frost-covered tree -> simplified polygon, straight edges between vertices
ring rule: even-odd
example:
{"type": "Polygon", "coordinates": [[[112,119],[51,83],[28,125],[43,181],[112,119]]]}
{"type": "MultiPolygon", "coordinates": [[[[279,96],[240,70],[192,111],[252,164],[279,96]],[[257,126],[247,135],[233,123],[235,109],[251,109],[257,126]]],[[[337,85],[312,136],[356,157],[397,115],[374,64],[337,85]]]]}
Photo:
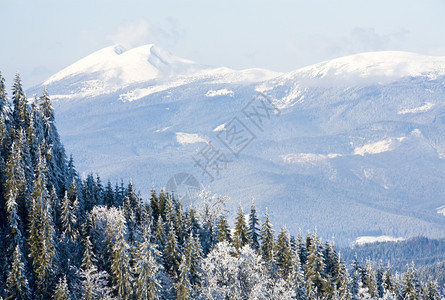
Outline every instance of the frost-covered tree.
{"type": "Polygon", "coordinates": [[[69,300],[70,298],[69,294],[69,290],[67,282],[66,275],[64,276],[59,278],[58,284],[57,284],[52,298],[55,300],[69,300]]]}
{"type": "Polygon", "coordinates": [[[226,242],[222,242],[215,245],[214,249],[210,252],[204,260],[202,268],[203,270],[203,281],[201,293],[204,298],[211,299],[231,299],[236,297],[236,287],[238,267],[237,264],[237,258],[232,255],[236,250],[226,242]]]}
{"type": "Polygon", "coordinates": [[[409,265],[403,279],[402,294],[404,298],[405,299],[410,300],[414,300],[418,298],[419,297],[418,284],[414,263],[410,264],[412,265],[409,265]]]}
{"type": "Polygon", "coordinates": [[[134,293],[137,299],[159,299],[161,295],[161,289],[162,291],[161,283],[158,277],[158,273],[160,273],[162,269],[162,265],[157,261],[161,253],[156,249],[156,245],[150,242],[150,232],[149,228],[145,228],[143,234],[143,240],[137,243],[134,272],[135,280],[134,289],[134,293]]]}
{"type": "Polygon", "coordinates": [[[257,216],[256,209],[254,202],[252,198],[251,205],[248,223],[248,237],[250,241],[250,246],[256,251],[258,251],[260,246],[260,240],[259,227],[258,229],[259,223],[260,225],[259,220],[257,216]]]}
{"type": "Polygon", "coordinates": [[[34,188],[32,195],[32,202],[30,211],[29,242],[30,255],[32,262],[38,293],[41,297],[49,297],[54,287],[55,283],[53,279],[56,269],[56,254],[55,231],[52,216],[52,209],[50,205],[49,194],[46,188],[46,176],[45,178],[46,166],[45,159],[38,151],[38,162],[35,173],[34,188]]]}
{"type": "Polygon", "coordinates": [[[221,215],[219,221],[218,226],[217,241],[219,242],[223,242],[225,241],[230,243],[232,241],[231,237],[230,228],[224,215],[221,215]]]}
{"type": "Polygon", "coordinates": [[[75,203],[71,203],[71,202],[66,191],[61,204],[61,218],[62,232],[64,236],[68,239],[73,241],[77,238],[78,234],[77,227],[77,223],[76,208],[74,207],[75,203]]]}
{"type": "Polygon", "coordinates": [[[273,259],[274,255],[274,231],[272,225],[269,220],[269,217],[267,211],[266,211],[263,224],[262,223],[261,235],[262,241],[260,249],[263,258],[266,262],[270,262],[273,259]]]}
{"type": "Polygon", "coordinates": [[[235,249],[239,250],[243,247],[249,243],[248,229],[243,210],[241,203],[238,208],[237,216],[236,216],[233,234],[233,244],[235,248],[235,249]]]}
{"type": "Polygon", "coordinates": [[[179,266],[180,264],[181,254],[178,246],[176,234],[174,227],[172,223],[170,223],[169,230],[163,253],[162,258],[163,256],[164,267],[167,273],[174,278],[178,277],[179,266]]]}
{"type": "Polygon", "coordinates": [[[277,267],[280,275],[283,279],[287,279],[288,276],[292,268],[293,262],[293,255],[291,247],[288,233],[286,227],[282,227],[281,231],[279,232],[277,240],[275,246],[274,256],[277,267]]]}
{"type": "Polygon", "coordinates": [[[111,266],[111,275],[113,280],[113,284],[115,291],[115,295],[119,298],[125,300],[130,298],[132,294],[132,278],[130,262],[129,247],[125,239],[126,227],[122,218],[118,222],[115,234],[114,242],[112,246],[112,251],[111,255],[112,259],[111,266]]]}
{"type": "Polygon", "coordinates": [[[6,200],[6,209],[8,217],[9,237],[11,242],[10,247],[10,252],[14,251],[16,245],[22,242],[23,219],[26,214],[26,206],[23,197],[24,192],[26,188],[26,178],[25,178],[23,162],[21,155],[20,149],[15,142],[13,142],[8,160],[6,166],[6,180],[4,187],[6,192],[5,196],[6,200]]]}
{"type": "Polygon", "coordinates": [[[30,299],[30,291],[27,278],[26,277],[25,267],[23,255],[21,250],[19,244],[17,244],[14,251],[13,255],[13,259],[11,265],[11,269],[9,270],[6,285],[7,299],[30,299]]]}
{"type": "Polygon", "coordinates": [[[81,291],[82,299],[88,300],[97,299],[109,299],[111,296],[111,290],[108,286],[108,280],[109,274],[105,271],[99,271],[96,266],[96,258],[93,251],[91,241],[88,235],[85,240],[85,250],[83,256],[81,268],[79,273],[81,280],[81,291]]]}
{"type": "Polygon", "coordinates": [[[28,120],[28,114],[26,100],[26,96],[23,90],[20,75],[17,73],[15,77],[12,89],[12,101],[14,106],[13,115],[14,125],[18,128],[25,128],[28,120]]]}
{"type": "Polygon", "coordinates": [[[201,265],[202,261],[203,253],[199,239],[199,238],[194,236],[191,232],[185,244],[183,259],[184,258],[186,259],[185,263],[188,270],[190,284],[195,286],[200,284],[202,275],[201,265]]]}
{"type": "Polygon", "coordinates": [[[45,144],[45,151],[43,154],[48,164],[48,176],[52,183],[56,188],[59,194],[65,189],[67,177],[67,166],[66,162],[67,160],[64,147],[60,141],[60,138],[57,130],[55,126],[54,110],[46,89],[45,88],[42,95],[40,98],[40,109],[42,117],[43,137],[45,144]]]}
{"type": "Polygon", "coordinates": [[[181,264],[179,266],[178,282],[175,285],[176,295],[176,299],[181,300],[187,300],[192,298],[193,288],[192,290],[192,285],[190,282],[190,269],[186,261],[186,257],[183,253],[181,260],[181,264]]]}
{"type": "Polygon", "coordinates": [[[287,284],[289,288],[289,289],[293,291],[293,297],[296,299],[306,300],[307,299],[306,288],[305,284],[304,273],[302,265],[301,265],[298,253],[294,254],[293,259],[292,268],[287,280],[287,284]]]}
{"type": "Polygon", "coordinates": [[[305,267],[305,276],[307,293],[310,298],[313,293],[319,298],[325,296],[325,292],[330,289],[328,287],[329,283],[325,277],[325,265],[324,258],[319,240],[316,233],[315,233],[311,240],[309,249],[309,253],[305,267]]]}
{"type": "Polygon", "coordinates": [[[375,271],[369,259],[366,263],[365,268],[365,278],[363,283],[365,288],[366,288],[369,295],[373,298],[377,298],[378,296],[377,284],[375,271]]]}

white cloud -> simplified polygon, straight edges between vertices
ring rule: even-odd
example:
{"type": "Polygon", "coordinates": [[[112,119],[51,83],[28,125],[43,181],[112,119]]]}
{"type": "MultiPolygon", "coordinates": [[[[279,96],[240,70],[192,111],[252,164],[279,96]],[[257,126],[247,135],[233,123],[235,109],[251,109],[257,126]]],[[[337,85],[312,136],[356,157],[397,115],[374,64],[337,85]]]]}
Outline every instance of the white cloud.
{"type": "Polygon", "coordinates": [[[409,34],[409,30],[403,29],[398,31],[386,33],[378,33],[375,28],[369,27],[354,27],[347,36],[340,36],[334,39],[326,39],[320,42],[320,48],[324,55],[328,55],[329,57],[333,57],[353,54],[363,52],[376,51],[380,51],[398,49],[403,45],[409,34]]]}
{"type": "Polygon", "coordinates": [[[144,19],[137,20],[132,22],[123,24],[113,33],[108,35],[107,38],[114,44],[119,44],[127,48],[132,48],[140,45],[152,43],[157,44],[163,44],[171,46],[174,46],[180,38],[184,35],[184,31],[180,27],[175,19],[169,18],[160,24],[154,24],[144,19]]]}
{"type": "Polygon", "coordinates": [[[139,20],[133,22],[122,25],[117,30],[114,34],[108,35],[108,39],[114,43],[112,44],[119,44],[127,48],[131,48],[137,45],[143,44],[148,42],[150,35],[150,24],[145,20],[139,20]]]}

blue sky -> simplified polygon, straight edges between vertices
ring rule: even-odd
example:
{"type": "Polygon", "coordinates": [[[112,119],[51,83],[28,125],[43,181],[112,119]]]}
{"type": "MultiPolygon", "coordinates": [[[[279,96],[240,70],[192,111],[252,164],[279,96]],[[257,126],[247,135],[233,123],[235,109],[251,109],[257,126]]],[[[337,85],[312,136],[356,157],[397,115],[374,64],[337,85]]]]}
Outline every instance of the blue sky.
{"type": "Polygon", "coordinates": [[[1,39],[0,48],[0,70],[10,86],[14,74],[18,71],[22,76],[25,88],[37,84],[49,76],[81,58],[104,47],[119,43],[128,48],[144,44],[153,43],[174,54],[204,64],[230,67],[236,69],[258,67],[279,71],[290,71],[306,65],[337,57],[366,51],[399,50],[431,55],[445,55],[445,0],[408,1],[388,0],[384,1],[342,0],[287,1],[213,0],[194,1],[188,0],[169,1],[127,0],[79,0],[73,1],[57,0],[0,0],[1,39]]]}

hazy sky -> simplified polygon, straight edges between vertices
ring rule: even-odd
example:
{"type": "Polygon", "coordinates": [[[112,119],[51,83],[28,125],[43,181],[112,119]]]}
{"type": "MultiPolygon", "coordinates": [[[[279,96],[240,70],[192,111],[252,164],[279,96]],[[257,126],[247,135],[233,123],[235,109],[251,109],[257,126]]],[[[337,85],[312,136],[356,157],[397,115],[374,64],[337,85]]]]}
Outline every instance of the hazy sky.
{"type": "Polygon", "coordinates": [[[104,47],[118,43],[128,48],[144,44],[153,43],[174,54],[204,64],[230,67],[236,69],[259,67],[279,71],[287,71],[335,57],[367,51],[390,50],[400,50],[432,55],[445,55],[445,0],[410,1],[406,0],[364,1],[360,0],[290,1],[204,0],[200,1],[180,0],[175,1],[163,0],[152,1],[144,0],[72,0],[0,0],[0,70],[10,86],[15,73],[19,70],[26,88],[39,83],[49,76],[81,58],[104,47]]]}

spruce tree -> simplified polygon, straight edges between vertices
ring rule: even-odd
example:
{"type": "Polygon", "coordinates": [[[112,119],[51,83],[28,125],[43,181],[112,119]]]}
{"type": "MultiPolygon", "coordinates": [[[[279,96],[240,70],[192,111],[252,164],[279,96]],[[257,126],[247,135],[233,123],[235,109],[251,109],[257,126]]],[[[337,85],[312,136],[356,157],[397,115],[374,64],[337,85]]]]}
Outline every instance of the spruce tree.
{"type": "Polygon", "coordinates": [[[158,217],[160,216],[160,212],[158,199],[154,187],[152,187],[151,193],[150,204],[152,215],[153,221],[154,221],[153,225],[156,229],[158,217]]]}
{"type": "Polygon", "coordinates": [[[66,275],[64,275],[62,280],[62,277],[59,278],[58,284],[57,284],[52,298],[55,300],[68,300],[70,299],[68,286],[67,282],[66,275]]]}
{"type": "Polygon", "coordinates": [[[150,232],[149,228],[145,228],[143,234],[143,238],[141,242],[137,242],[137,249],[135,259],[135,266],[134,270],[135,278],[135,290],[134,292],[137,299],[160,299],[161,284],[158,278],[158,274],[162,269],[162,268],[157,259],[160,255],[160,252],[156,249],[156,245],[150,243],[150,232]]]}
{"type": "Polygon", "coordinates": [[[243,247],[250,242],[248,234],[248,229],[245,218],[243,210],[241,204],[240,204],[238,208],[238,212],[235,221],[235,223],[233,235],[233,242],[235,249],[239,250],[243,247]]]}
{"type": "Polygon", "coordinates": [[[71,203],[71,202],[66,191],[65,195],[62,201],[61,216],[62,232],[63,236],[72,241],[76,240],[78,234],[77,227],[77,223],[76,208],[74,207],[75,203],[71,203]]]}
{"type": "Polygon", "coordinates": [[[15,141],[13,142],[8,160],[6,166],[6,181],[4,186],[6,193],[6,209],[8,217],[9,233],[9,238],[11,242],[10,247],[10,252],[14,251],[16,245],[22,242],[22,231],[24,227],[23,221],[26,214],[26,203],[23,199],[24,190],[26,189],[26,180],[24,172],[23,162],[21,158],[20,150],[15,141]]]}
{"type": "Polygon", "coordinates": [[[342,299],[348,300],[352,299],[352,295],[349,286],[349,277],[346,268],[344,264],[341,260],[340,254],[338,254],[338,257],[337,262],[335,266],[335,271],[336,277],[334,282],[334,286],[337,291],[339,298],[342,299]]]}
{"type": "Polygon", "coordinates": [[[38,163],[36,170],[34,184],[34,189],[32,195],[32,206],[30,214],[30,229],[29,240],[30,256],[32,260],[38,294],[43,298],[48,297],[53,290],[53,277],[56,266],[56,249],[54,235],[55,235],[54,224],[52,218],[52,210],[49,199],[49,194],[46,188],[46,179],[45,177],[46,165],[44,157],[38,151],[38,163]]]}
{"type": "Polygon", "coordinates": [[[111,273],[116,296],[121,299],[127,300],[131,298],[132,292],[132,279],[130,267],[129,245],[127,243],[124,236],[126,232],[124,221],[122,219],[118,221],[115,239],[112,248],[112,254],[111,273]]]}
{"type": "Polygon", "coordinates": [[[194,236],[192,232],[186,241],[183,258],[185,258],[185,262],[187,269],[189,281],[193,286],[198,286],[201,282],[202,271],[201,270],[201,262],[203,258],[203,253],[200,242],[198,237],[194,236]]]}
{"type": "Polygon", "coordinates": [[[109,276],[106,271],[98,271],[96,264],[96,258],[93,252],[92,245],[88,235],[85,240],[85,250],[83,254],[82,262],[80,272],[80,276],[82,280],[81,284],[82,290],[82,299],[88,300],[97,299],[108,299],[111,295],[111,291],[107,284],[107,280],[109,276]]]}
{"type": "Polygon", "coordinates": [[[317,234],[315,233],[311,240],[309,251],[309,253],[305,267],[305,270],[307,293],[309,296],[313,293],[319,298],[325,296],[325,292],[330,289],[328,288],[329,283],[325,277],[325,264],[323,255],[319,239],[317,238],[317,234]]]}
{"type": "Polygon", "coordinates": [[[218,229],[217,240],[218,242],[222,242],[227,241],[225,242],[231,243],[232,239],[231,238],[230,228],[224,215],[221,215],[220,218],[218,225],[218,229]]]}
{"type": "Polygon", "coordinates": [[[5,84],[5,80],[0,71],[0,112],[3,112],[5,107],[7,104],[7,93],[5,84]]]}
{"type": "Polygon", "coordinates": [[[374,298],[378,297],[377,283],[376,279],[376,275],[374,270],[370,261],[368,260],[366,263],[364,286],[367,290],[370,296],[374,298]]]}
{"type": "Polygon", "coordinates": [[[250,246],[256,251],[258,251],[260,246],[259,240],[260,238],[258,226],[259,226],[259,219],[257,218],[255,204],[254,205],[254,200],[252,199],[250,212],[249,216],[248,227],[248,236],[250,240],[250,246]]]}
{"type": "Polygon", "coordinates": [[[281,231],[279,232],[275,247],[274,256],[275,254],[275,261],[279,271],[281,277],[286,280],[288,276],[291,271],[293,263],[293,254],[290,246],[290,242],[288,233],[286,228],[282,227],[281,231]]]}
{"type": "Polygon", "coordinates": [[[167,239],[165,243],[165,246],[163,250],[163,257],[164,267],[168,274],[174,278],[178,276],[179,267],[181,256],[177,243],[177,239],[174,227],[172,223],[170,223],[169,228],[167,239]]]}
{"type": "Polygon", "coordinates": [[[42,117],[42,125],[44,133],[45,147],[45,153],[42,153],[45,157],[48,163],[48,176],[58,192],[61,194],[65,188],[66,184],[67,167],[66,162],[67,160],[64,148],[60,141],[60,138],[57,130],[55,126],[54,110],[46,89],[45,88],[42,95],[40,98],[40,109],[42,117]]]}
{"type": "Polygon", "coordinates": [[[177,284],[176,282],[175,286],[176,294],[176,299],[181,300],[187,300],[192,299],[192,286],[190,282],[190,271],[189,267],[186,262],[186,258],[184,254],[183,256],[182,254],[181,263],[179,266],[179,271],[177,284]]]}
{"type": "Polygon", "coordinates": [[[30,299],[30,292],[29,288],[28,281],[25,274],[25,265],[23,255],[20,249],[20,244],[16,244],[13,255],[13,259],[11,265],[11,269],[9,270],[6,285],[6,290],[8,297],[5,299],[30,299]]]}
{"type": "Polygon", "coordinates": [[[274,231],[272,225],[269,220],[269,216],[266,210],[264,221],[262,225],[261,234],[262,243],[261,244],[260,251],[263,258],[266,262],[269,262],[273,260],[274,254],[274,231]]]}
{"type": "Polygon", "coordinates": [[[166,240],[166,236],[164,228],[164,223],[161,217],[160,215],[156,223],[157,225],[155,235],[154,242],[157,243],[160,251],[163,251],[166,240]]]}
{"type": "Polygon", "coordinates": [[[12,100],[14,107],[13,114],[14,126],[19,130],[26,127],[28,116],[26,100],[26,97],[23,90],[20,75],[17,73],[15,77],[12,89],[12,100]]]}
{"type": "Polygon", "coordinates": [[[115,206],[115,200],[114,193],[112,185],[110,181],[108,181],[104,192],[104,204],[109,208],[113,206],[115,206]]]}
{"type": "Polygon", "coordinates": [[[308,299],[306,292],[306,285],[304,277],[304,272],[302,267],[300,261],[298,253],[294,253],[293,257],[292,268],[287,280],[288,287],[293,290],[293,298],[295,299],[304,300],[308,299]]]}
{"type": "Polygon", "coordinates": [[[201,227],[196,217],[196,213],[194,209],[192,208],[191,207],[187,213],[184,230],[185,230],[184,234],[188,236],[189,234],[193,232],[194,235],[197,236],[199,235],[201,231],[201,227]]]}
{"type": "Polygon", "coordinates": [[[415,270],[414,263],[410,264],[412,265],[409,265],[403,279],[402,294],[404,298],[405,299],[409,300],[413,300],[417,299],[419,292],[417,288],[418,288],[418,284],[416,276],[416,272],[415,270]]]}

